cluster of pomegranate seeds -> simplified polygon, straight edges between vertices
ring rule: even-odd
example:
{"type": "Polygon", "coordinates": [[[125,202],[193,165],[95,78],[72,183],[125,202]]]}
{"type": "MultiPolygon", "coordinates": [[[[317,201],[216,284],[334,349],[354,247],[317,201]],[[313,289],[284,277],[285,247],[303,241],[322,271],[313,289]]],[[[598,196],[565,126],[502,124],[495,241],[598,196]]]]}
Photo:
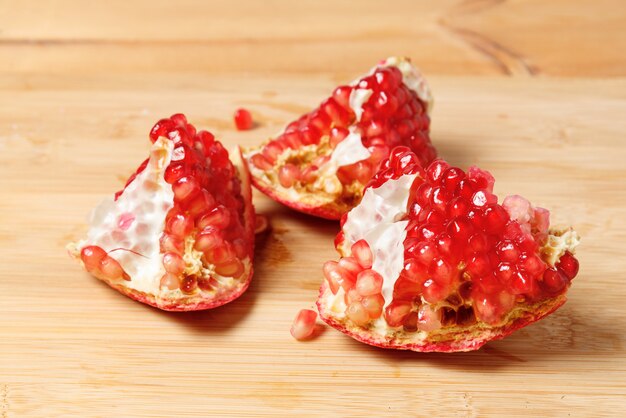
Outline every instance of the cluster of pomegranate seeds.
{"type": "Polygon", "coordinates": [[[391,149],[398,145],[405,145],[415,152],[421,164],[427,164],[435,158],[436,154],[428,136],[429,120],[424,103],[418,98],[417,94],[403,83],[402,73],[397,67],[377,67],[373,73],[353,84],[337,87],[331,96],[316,109],[288,125],[285,132],[265,145],[260,152],[251,156],[251,162],[256,168],[266,171],[272,170],[277,163],[278,157],[287,149],[296,150],[305,146],[314,145],[319,147],[314,157],[290,161],[278,168],[279,183],[284,187],[302,186],[314,183],[318,178],[318,170],[330,159],[330,153],[350,134],[350,128],[361,135],[362,143],[370,153],[370,157],[350,165],[340,167],[336,174],[343,186],[357,182],[364,186],[377,171],[381,162],[387,158],[391,149]],[[371,90],[372,94],[364,104],[359,119],[350,105],[350,95],[357,89],[371,90]]]}
{"type": "Polygon", "coordinates": [[[234,118],[235,125],[238,130],[250,130],[253,126],[253,121],[251,113],[247,109],[241,108],[235,111],[234,118]]]}
{"type": "Polygon", "coordinates": [[[245,235],[243,213],[244,202],[241,196],[241,185],[227,152],[211,133],[204,131],[196,131],[195,127],[188,123],[184,115],[177,114],[156,123],[149,136],[153,143],[160,137],[168,138],[175,143],[171,161],[165,172],[165,181],[173,186],[174,204],[167,214],[164,231],[160,239],[163,266],[166,272],[161,279],[161,287],[172,290],[179,289],[185,293],[193,293],[196,289],[211,290],[218,284],[215,279],[184,274],[186,266],[183,256],[185,252],[185,239],[189,236],[194,237],[194,249],[202,253],[204,264],[212,264],[216,273],[222,276],[238,278],[244,273],[243,260],[248,257],[249,249],[244,239],[245,235]]]}
{"type": "MultiPolygon", "coordinates": [[[[541,208],[535,208],[522,196],[508,196],[500,206],[493,192],[494,178],[486,171],[473,167],[466,172],[437,159],[424,170],[415,154],[405,147],[397,147],[367,187],[377,188],[387,181],[408,174],[418,174],[411,186],[406,212],[402,219],[407,221],[403,268],[394,285],[392,301],[386,301],[379,295],[383,280],[378,273],[371,270],[372,256],[367,243],[362,240],[353,244],[348,257],[341,258],[339,262],[328,261],[323,268],[330,289],[335,295],[341,287],[345,293],[346,315],[356,324],[362,326],[383,315],[388,325],[410,331],[431,331],[447,325],[468,325],[478,320],[491,324],[499,324],[517,303],[534,303],[562,294],[578,272],[578,262],[571,253],[565,252],[552,267],[540,251],[548,239],[549,212],[541,208]]],[[[341,243],[345,238],[340,232],[335,243],[341,243]]]]}
{"type": "Polygon", "coordinates": [[[301,309],[298,314],[294,320],[290,331],[291,335],[297,340],[305,340],[311,337],[314,331],[317,317],[317,312],[309,309],[301,309]]]}

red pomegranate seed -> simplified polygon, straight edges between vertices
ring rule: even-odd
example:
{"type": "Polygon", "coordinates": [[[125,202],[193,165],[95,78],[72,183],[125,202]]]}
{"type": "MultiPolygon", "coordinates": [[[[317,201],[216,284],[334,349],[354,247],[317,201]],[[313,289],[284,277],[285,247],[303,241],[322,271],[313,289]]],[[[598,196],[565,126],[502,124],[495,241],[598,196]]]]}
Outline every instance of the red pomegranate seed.
{"type": "Polygon", "coordinates": [[[543,279],[541,283],[541,287],[550,295],[556,295],[562,292],[568,285],[569,281],[566,275],[560,270],[552,268],[549,268],[544,272],[543,279]]]}
{"type": "Polygon", "coordinates": [[[331,129],[329,139],[329,144],[332,149],[333,149],[342,141],[346,138],[349,133],[348,129],[343,128],[339,127],[335,127],[331,129]]]}
{"type": "Polygon", "coordinates": [[[197,288],[197,280],[196,276],[186,276],[188,277],[184,277],[181,283],[180,288],[183,293],[185,293],[189,294],[194,292],[197,288]]]}
{"type": "Polygon", "coordinates": [[[298,314],[294,320],[290,331],[291,335],[297,340],[304,340],[308,338],[313,334],[315,327],[317,317],[317,313],[315,311],[307,309],[302,309],[298,314]]]}
{"type": "Polygon", "coordinates": [[[197,227],[203,229],[207,227],[212,226],[220,230],[224,230],[230,225],[231,221],[231,215],[228,209],[224,205],[220,205],[210,210],[208,213],[207,213],[199,218],[196,223],[197,227]]]}
{"type": "Polygon", "coordinates": [[[565,253],[559,260],[556,266],[570,281],[577,275],[579,268],[579,264],[577,259],[569,252],[565,252],[565,253]]]}
{"type": "Polygon", "coordinates": [[[174,195],[177,200],[181,201],[185,200],[194,196],[200,192],[200,187],[195,179],[188,177],[182,177],[172,185],[173,189],[174,195]]]}
{"type": "Polygon", "coordinates": [[[100,270],[103,276],[111,280],[116,280],[122,278],[124,278],[125,274],[123,269],[119,263],[114,259],[109,256],[106,256],[101,259],[100,264],[100,270]]]}
{"type": "Polygon", "coordinates": [[[351,248],[351,252],[354,257],[357,261],[364,269],[368,269],[372,267],[373,261],[373,256],[371,250],[367,241],[363,240],[359,240],[353,244],[351,248]]]}
{"type": "Polygon", "coordinates": [[[431,306],[424,304],[418,309],[417,316],[417,329],[423,331],[430,332],[441,328],[440,313],[439,311],[434,311],[431,306]]]}
{"type": "MultiPolygon", "coordinates": [[[[169,218],[167,222],[166,229],[170,234],[177,237],[182,238],[188,235],[191,231],[193,227],[192,222],[181,213],[176,213],[173,215],[167,217],[169,218]]],[[[173,212],[176,209],[172,209],[173,212]]]]}
{"type": "Polygon", "coordinates": [[[165,288],[171,290],[175,290],[179,288],[180,286],[180,281],[179,277],[171,273],[167,273],[161,278],[160,282],[160,286],[161,288],[165,288]]]}
{"type": "Polygon", "coordinates": [[[341,273],[338,269],[337,262],[333,261],[329,261],[324,264],[323,268],[323,272],[326,279],[328,283],[330,289],[333,294],[337,294],[343,280],[341,273]]]}
{"type": "Polygon", "coordinates": [[[85,246],[81,251],[81,259],[85,266],[85,269],[89,272],[95,272],[99,271],[101,260],[108,255],[101,247],[97,246],[85,246]]]}
{"type": "Polygon", "coordinates": [[[175,275],[179,275],[184,271],[185,267],[185,263],[180,255],[172,252],[168,252],[163,255],[163,264],[166,271],[175,275]]]}
{"type": "Polygon", "coordinates": [[[358,274],[356,282],[356,289],[360,295],[365,296],[369,296],[379,294],[381,291],[383,283],[383,279],[382,276],[373,270],[369,269],[364,270],[358,274]]]}
{"type": "Polygon", "coordinates": [[[243,108],[235,110],[234,119],[235,125],[238,130],[250,130],[253,126],[253,121],[251,113],[247,110],[243,108]]]}
{"type": "Polygon", "coordinates": [[[273,163],[264,156],[265,155],[260,154],[256,154],[251,157],[251,161],[254,166],[261,170],[266,171],[271,170],[273,167],[273,163]]]}
{"type": "Polygon", "coordinates": [[[301,178],[301,182],[304,184],[309,184],[314,182],[318,177],[318,167],[314,165],[311,165],[302,170],[301,178]]]}
{"type": "Polygon", "coordinates": [[[367,310],[363,306],[360,302],[356,301],[348,306],[346,310],[346,314],[348,318],[358,326],[363,326],[368,324],[370,320],[370,317],[367,310]]]}
{"type": "Polygon", "coordinates": [[[301,174],[300,169],[296,166],[292,164],[286,164],[280,168],[278,174],[278,178],[280,183],[283,187],[288,188],[292,187],[300,178],[301,174]]]}
{"type": "Polygon", "coordinates": [[[348,272],[355,278],[363,269],[354,257],[342,257],[338,262],[338,266],[344,269],[348,272]]]}
{"type": "Polygon", "coordinates": [[[375,319],[380,317],[382,313],[384,304],[384,298],[379,294],[376,295],[366,296],[361,299],[361,304],[371,319],[375,319]]]}
{"type": "Polygon", "coordinates": [[[412,304],[408,302],[394,301],[385,309],[385,319],[389,326],[394,327],[401,326],[404,319],[411,312],[412,308],[412,304]]]}
{"type": "MultiPolygon", "coordinates": [[[[276,141],[272,141],[266,145],[263,149],[262,154],[265,158],[270,164],[274,164],[277,159],[283,152],[285,148],[281,143],[276,141]]],[[[254,164],[254,159],[253,162],[254,164]]]]}
{"type": "Polygon", "coordinates": [[[349,288],[351,289],[345,291],[344,300],[347,306],[354,302],[360,302],[363,298],[358,292],[355,288],[349,288]]]}
{"type": "Polygon", "coordinates": [[[216,266],[215,270],[218,274],[222,276],[229,277],[238,278],[244,273],[245,269],[242,263],[238,258],[233,258],[235,259],[230,260],[223,264],[220,264],[216,266]]]}
{"type": "Polygon", "coordinates": [[[162,252],[174,252],[178,254],[183,254],[184,244],[181,238],[165,233],[160,237],[160,246],[162,252]]]}

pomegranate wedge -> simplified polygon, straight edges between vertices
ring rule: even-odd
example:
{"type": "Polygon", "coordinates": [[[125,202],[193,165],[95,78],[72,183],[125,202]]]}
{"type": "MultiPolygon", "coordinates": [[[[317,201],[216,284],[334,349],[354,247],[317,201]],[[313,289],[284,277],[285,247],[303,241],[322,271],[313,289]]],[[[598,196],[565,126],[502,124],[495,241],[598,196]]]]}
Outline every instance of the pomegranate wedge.
{"type": "Polygon", "coordinates": [[[436,154],[428,136],[430,120],[428,114],[432,101],[431,94],[425,80],[408,59],[392,57],[379,63],[368,75],[347,85],[340,86],[317,108],[289,124],[284,132],[259,147],[244,153],[252,174],[253,184],[270,197],[292,208],[313,215],[330,219],[338,219],[360,201],[364,187],[378,169],[381,162],[388,157],[390,149],[398,145],[405,145],[414,151],[423,165],[435,159],[436,154]]]}
{"type": "Polygon", "coordinates": [[[366,188],[362,202],[342,218],[342,228],[335,242],[337,250],[343,257],[338,261],[329,261],[324,266],[325,279],[317,303],[321,318],[330,325],[360,341],[380,347],[424,351],[452,352],[476,350],[489,341],[501,338],[551,313],[566,301],[565,294],[578,270],[578,262],[573,254],[580,238],[572,229],[549,229],[549,211],[532,205],[521,196],[508,196],[500,205],[492,191],[495,179],[487,172],[473,166],[466,172],[437,159],[424,171],[417,156],[405,147],[397,147],[366,188]]]}
{"type": "Polygon", "coordinates": [[[252,275],[255,215],[251,200],[249,174],[239,151],[234,153],[232,163],[224,147],[207,131],[196,131],[183,115],[177,114],[156,124],[150,134],[152,145],[149,157],[128,180],[124,189],[102,203],[92,211],[87,239],[68,246],[71,254],[82,262],[86,270],[112,287],[134,299],[165,310],[180,311],[207,309],[222,305],[240,296],[247,288],[252,275]]]}

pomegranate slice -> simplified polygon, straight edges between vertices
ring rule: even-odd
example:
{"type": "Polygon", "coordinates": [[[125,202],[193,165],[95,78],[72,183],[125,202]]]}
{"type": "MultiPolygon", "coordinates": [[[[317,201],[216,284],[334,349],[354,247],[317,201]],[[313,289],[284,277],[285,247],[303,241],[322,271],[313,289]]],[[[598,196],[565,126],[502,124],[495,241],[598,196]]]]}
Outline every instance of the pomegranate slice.
{"type": "Polygon", "coordinates": [[[154,126],[150,134],[152,145],[149,157],[128,180],[123,189],[96,207],[92,213],[87,238],[68,247],[74,257],[81,260],[86,270],[112,287],[134,299],[165,310],[182,311],[215,308],[240,296],[247,288],[252,275],[255,215],[251,200],[249,173],[239,150],[232,154],[233,163],[222,145],[208,131],[197,131],[180,113],[168,119],[162,119],[154,126]]]}
{"type": "Polygon", "coordinates": [[[338,219],[360,201],[365,186],[394,146],[405,145],[414,151],[423,165],[435,159],[436,153],[428,136],[430,121],[428,114],[432,104],[431,93],[423,77],[408,59],[393,57],[379,63],[368,75],[347,85],[337,87],[331,96],[321,103],[319,107],[287,125],[284,132],[255,149],[246,152],[245,157],[249,164],[253,184],[268,196],[294,209],[323,218],[338,219]]]}
{"type": "Polygon", "coordinates": [[[494,178],[487,172],[473,166],[466,172],[441,160],[434,161],[424,171],[418,158],[408,147],[396,147],[367,187],[360,204],[342,218],[342,228],[335,241],[338,252],[343,256],[338,262],[329,261],[324,266],[325,279],[317,303],[321,318],[330,325],[360,341],[376,346],[419,351],[468,351],[477,349],[489,341],[501,338],[551,313],[566,301],[565,294],[578,270],[578,262],[573,254],[580,237],[571,229],[549,229],[549,211],[533,206],[521,196],[509,196],[499,205],[493,192],[494,178]]]}

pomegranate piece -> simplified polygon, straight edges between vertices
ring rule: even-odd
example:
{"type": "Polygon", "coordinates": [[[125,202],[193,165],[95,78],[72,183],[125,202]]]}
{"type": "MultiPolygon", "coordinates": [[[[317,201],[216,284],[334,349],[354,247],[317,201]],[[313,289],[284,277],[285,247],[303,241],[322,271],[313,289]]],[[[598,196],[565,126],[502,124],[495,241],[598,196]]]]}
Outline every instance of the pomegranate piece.
{"type": "Polygon", "coordinates": [[[290,331],[292,336],[297,340],[305,340],[309,338],[313,333],[315,326],[317,317],[317,313],[315,311],[308,309],[302,309],[295,318],[290,331]]]}
{"type": "Polygon", "coordinates": [[[87,239],[67,246],[71,254],[81,261],[87,271],[129,297],[165,310],[180,311],[207,309],[222,305],[240,296],[248,287],[252,272],[255,219],[248,172],[239,150],[230,155],[208,131],[198,131],[179,113],[170,118],[159,120],[150,133],[151,147],[149,156],[130,177],[123,189],[93,209],[87,239]]]}
{"type": "Polygon", "coordinates": [[[237,109],[234,115],[234,120],[237,130],[250,130],[253,126],[253,121],[251,113],[247,109],[241,108],[237,109]]]}
{"type": "Polygon", "coordinates": [[[341,260],[325,262],[324,280],[317,303],[321,318],[330,325],[360,341],[381,347],[425,351],[466,351],[478,349],[490,340],[501,338],[551,313],[566,301],[565,294],[580,267],[573,253],[580,240],[572,229],[549,229],[549,211],[534,206],[521,196],[508,196],[500,205],[493,192],[494,178],[487,172],[473,166],[466,172],[437,159],[424,169],[418,156],[407,147],[396,147],[366,188],[361,203],[342,218],[341,229],[335,242],[341,260]]]}
{"type": "Polygon", "coordinates": [[[423,77],[408,59],[393,57],[379,63],[369,74],[347,85],[337,87],[332,94],[315,109],[287,125],[284,131],[259,147],[246,151],[245,156],[251,170],[253,184],[268,196],[294,209],[313,215],[330,219],[338,219],[360,201],[364,188],[393,147],[404,144],[416,154],[420,164],[427,164],[435,158],[436,154],[428,136],[430,121],[428,113],[432,104],[432,97],[423,77]]]}

